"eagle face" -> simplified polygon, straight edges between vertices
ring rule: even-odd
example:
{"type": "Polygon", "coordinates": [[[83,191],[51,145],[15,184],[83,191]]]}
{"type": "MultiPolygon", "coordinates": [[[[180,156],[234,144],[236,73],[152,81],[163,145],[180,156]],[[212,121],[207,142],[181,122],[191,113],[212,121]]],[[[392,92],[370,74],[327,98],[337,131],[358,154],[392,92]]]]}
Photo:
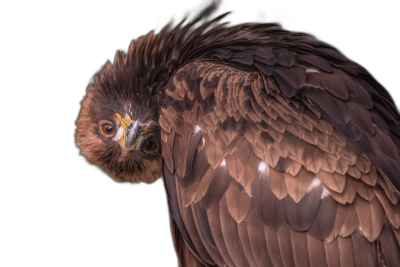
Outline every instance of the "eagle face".
{"type": "Polygon", "coordinates": [[[126,79],[130,72],[124,64],[111,66],[107,64],[95,77],[95,82],[87,87],[87,94],[81,103],[81,110],[77,120],[76,143],[81,150],[81,154],[85,156],[89,162],[98,166],[110,175],[113,179],[134,182],[143,181],[149,183],[153,182],[162,175],[160,128],[158,121],[158,111],[154,102],[154,97],[150,94],[136,93],[141,85],[134,83],[135,79],[126,79]],[[111,77],[118,77],[117,81],[111,77]],[[133,91],[132,88],[139,88],[133,91]]]}

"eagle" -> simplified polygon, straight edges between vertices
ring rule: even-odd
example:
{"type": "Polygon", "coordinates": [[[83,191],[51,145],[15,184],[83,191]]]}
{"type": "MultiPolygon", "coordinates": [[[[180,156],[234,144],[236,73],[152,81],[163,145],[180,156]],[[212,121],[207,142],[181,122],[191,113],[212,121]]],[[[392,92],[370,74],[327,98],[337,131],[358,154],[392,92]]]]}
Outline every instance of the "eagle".
{"type": "Polygon", "coordinates": [[[88,161],[98,166],[116,180],[151,183],[163,176],[169,206],[171,230],[179,266],[237,266],[312,266],[400,266],[400,117],[392,98],[382,85],[378,83],[366,69],[346,57],[336,49],[308,34],[288,31],[273,23],[252,23],[230,26],[221,22],[228,12],[211,20],[210,15],[217,8],[214,2],[192,20],[173,26],[169,24],[158,33],[151,32],[131,42],[127,52],[118,51],[113,62],[108,61],[96,75],[87,88],[76,124],[76,144],[88,161]]]}

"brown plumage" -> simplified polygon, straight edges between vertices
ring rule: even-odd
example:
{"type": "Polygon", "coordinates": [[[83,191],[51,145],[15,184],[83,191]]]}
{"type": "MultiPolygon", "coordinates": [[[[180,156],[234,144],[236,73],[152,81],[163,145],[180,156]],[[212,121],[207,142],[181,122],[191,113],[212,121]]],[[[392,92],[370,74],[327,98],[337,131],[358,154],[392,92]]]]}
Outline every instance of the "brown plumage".
{"type": "Polygon", "coordinates": [[[307,34],[285,31],[275,24],[246,24],[230,27],[218,23],[222,16],[195,26],[216,7],[212,5],[189,24],[182,23],[172,29],[169,25],[157,34],[151,33],[132,42],[127,54],[118,51],[113,66],[109,61],[97,75],[94,83],[89,85],[77,123],[76,141],[83,155],[114,177],[134,182],[153,182],[163,173],[170,209],[172,234],[180,266],[396,266],[400,261],[400,180],[398,176],[400,169],[400,117],[390,95],[364,68],[345,57],[337,50],[307,34]]]}

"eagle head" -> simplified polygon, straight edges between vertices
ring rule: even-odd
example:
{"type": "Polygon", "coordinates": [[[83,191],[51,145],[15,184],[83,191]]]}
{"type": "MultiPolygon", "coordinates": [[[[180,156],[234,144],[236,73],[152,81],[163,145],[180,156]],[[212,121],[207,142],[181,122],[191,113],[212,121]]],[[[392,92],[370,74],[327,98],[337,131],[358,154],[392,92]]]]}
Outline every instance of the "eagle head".
{"type": "Polygon", "coordinates": [[[161,142],[159,120],[159,88],[163,80],[160,69],[147,70],[144,56],[134,58],[141,46],[132,42],[129,53],[117,52],[114,63],[107,62],[103,67],[94,77],[94,82],[87,87],[87,93],[82,102],[79,116],[76,122],[77,128],[75,137],[77,145],[88,161],[98,166],[117,180],[136,182],[143,181],[147,183],[153,182],[162,175],[161,142]]]}

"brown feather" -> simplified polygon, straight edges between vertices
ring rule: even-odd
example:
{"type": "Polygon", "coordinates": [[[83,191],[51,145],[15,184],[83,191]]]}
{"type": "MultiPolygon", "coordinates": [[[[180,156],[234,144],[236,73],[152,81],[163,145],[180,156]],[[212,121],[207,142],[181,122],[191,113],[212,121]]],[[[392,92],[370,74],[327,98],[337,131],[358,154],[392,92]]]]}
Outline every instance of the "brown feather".
{"type": "Polygon", "coordinates": [[[209,210],[207,210],[207,214],[209,219],[210,229],[218,251],[226,265],[231,266],[235,266],[229,253],[228,252],[227,248],[222,231],[223,226],[221,223],[220,213],[220,209],[219,205],[216,205],[215,207],[209,210]]]}
{"type": "Polygon", "coordinates": [[[223,197],[219,205],[220,207],[220,216],[222,229],[222,233],[224,241],[226,245],[227,250],[235,266],[247,266],[249,265],[241,247],[242,247],[240,239],[238,235],[238,227],[236,221],[232,219],[232,218],[228,212],[226,197],[223,197]]]}
{"type": "Polygon", "coordinates": [[[327,61],[320,57],[318,57],[314,55],[298,55],[297,54],[296,59],[301,62],[305,62],[320,69],[327,72],[332,72],[333,70],[328,61],[327,61]]]}
{"type": "MultiPolygon", "coordinates": [[[[168,168],[170,172],[173,172],[174,168],[173,158],[172,154],[172,150],[171,146],[167,143],[162,142],[162,150],[164,155],[164,162],[166,163],[166,167],[168,168]]],[[[174,136],[174,134],[172,134],[169,136],[174,136]]]]}
{"type": "Polygon", "coordinates": [[[350,166],[348,169],[347,174],[348,174],[357,179],[359,179],[361,176],[362,172],[355,166],[350,166]]]}
{"type": "Polygon", "coordinates": [[[193,201],[196,202],[203,198],[207,191],[218,169],[215,169],[210,166],[202,178],[199,184],[196,189],[196,190],[192,196],[193,201]]]}
{"type": "Polygon", "coordinates": [[[357,194],[367,201],[371,201],[372,199],[375,195],[372,187],[360,181],[358,181],[357,188],[357,194]]]}
{"type": "Polygon", "coordinates": [[[211,141],[210,137],[211,136],[206,134],[204,137],[206,146],[205,147],[206,151],[207,159],[209,163],[214,169],[216,168],[222,163],[223,159],[223,155],[222,151],[220,151],[215,143],[211,141]]]}
{"type": "Polygon", "coordinates": [[[348,237],[344,238],[340,236],[336,239],[338,240],[338,245],[340,257],[340,264],[341,266],[352,267],[356,267],[354,257],[353,246],[351,237],[348,237]]]}
{"type": "Polygon", "coordinates": [[[351,237],[353,246],[354,256],[355,263],[357,267],[372,266],[378,266],[377,260],[376,243],[372,243],[367,240],[362,234],[360,231],[356,231],[351,237]]]}
{"type": "Polygon", "coordinates": [[[363,155],[359,155],[358,159],[356,163],[356,167],[362,172],[365,173],[369,173],[371,170],[371,163],[367,157],[363,155]]]}
{"type": "Polygon", "coordinates": [[[233,184],[231,184],[226,192],[226,198],[228,210],[233,219],[238,223],[240,223],[246,216],[250,208],[251,203],[252,203],[251,199],[247,194],[246,192],[239,192],[235,188],[233,184]]]}
{"type": "MultiPolygon", "coordinates": [[[[255,127],[251,127],[251,129],[244,134],[244,136],[248,142],[250,142],[252,145],[256,145],[258,142],[260,138],[260,130],[258,128],[254,126],[255,127]]],[[[263,141],[265,141],[264,138],[263,141]]]]}
{"type": "Polygon", "coordinates": [[[328,188],[328,190],[331,196],[337,201],[342,204],[351,203],[352,203],[356,195],[357,191],[358,184],[357,180],[356,180],[349,176],[346,176],[346,184],[344,189],[342,193],[338,193],[328,188]]]}
{"type": "Polygon", "coordinates": [[[270,148],[270,149],[266,151],[263,158],[266,163],[273,168],[273,167],[277,165],[281,157],[281,154],[273,147],[270,148]]]}
{"type": "Polygon", "coordinates": [[[309,257],[310,267],[316,267],[325,266],[327,265],[324,245],[324,241],[318,239],[308,234],[307,235],[307,246],[309,257]]]}
{"type": "Polygon", "coordinates": [[[285,184],[287,189],[287,191],[291,198],[297,203],[305,196],[309,187],[311,183],[315,177],[315,175],[308,171],[303,168],[302,168],[296,177],[294,177],[288,173],[284,173],[285,184]]]}
{"type": "Polygon", "coordinates": [[[320,170],[317,175],[318,178],[323,182],[325,186],[334,191],[340,193],[342,193],[345,187],[346,181],[345,175],[341,175],[337,173],[331,173],[321,170],[320,170]]]}
{"type": "Polygon", "coordinates": [[[400,246],[397,241],[395,236],[391,228],[385,226],[382,230],[382,234],[379,237],[379,243],[382,249],[383,256],[388,267],[389,266],[398,266],[400,262],[400,246]]]}
{"type": "Polygon", "coordinates": [[[173,240],[176,253],[178,257],[178,261],[179,267],[189,266],[198,267],[203,267],[204,265],[195,257],[193,253],[186,244],[180,233],[178,228],[175,222],[171,217],[170,223],[173,240]]]}
{"type": "Polygon", "coordinates": [[[280,249],[277,233],[267,227],[264,228],[265,237],[268,247],[268,251],[271,258],[271,261],[274,267],[284,267],[283,260],[280,249]]]}
{"type": "Polygon", "coordinates": [[[293,253],[295,264],[297,266],[310,266],[307,239],[307,234],[306,232],[302,232],[296,231],[291,228],[290,231],[291,239],[292,243],[293,253]]]}
{"type": "Polygon", "coordinates": [[[208,189],[207,191],[203,197],[199,202],[202,207],[206,209],[210,209],[217,205],[223,197],[228,189],[231,183],[233,178],[230,176],[226,166],[220,166],[214,176],[214,177],[209,185],[208,189]]]}
{"type": "Polygon", "coordinates": [[[197,202],[196,204],[191,206],[193,216],[196,227],[198,229],[198,233],[206,250],[208,254],[217,265],[220,266],[224,265],[224,262],[221,257],[216,247],[215,241],[212,235],[208,219],[207,211],[201,207],[197,202]]]}
{"type": "Polygon", "coordinates": [[[243,251],[248,263],[249,263],[249,266],[257,266],[257,265],[254,258],[255,254],[253,254],[252,248],[251,246],[249,234],[247,228],[247,223],[245,222],[238,224],[238,233],[240,237],[241,242],[243,251]]]}
{"type": "Polygon", "coordinates": [[[174,141],[174,143],[172,149],[172,154],[174,158],[174,166],[176,173],[182,177],[185,176],[186,164],[186,150],[187,146],[185,146],[186,140],[186,139],[189,140],[189,137],[186,136],[186,133],[184,136],[180,135],[176,135],[174,141]]]}
{"type": "MultiPolygon", "coordinates": [[[[348,90],[345,83],[343,78],[348,77],[342,72],[334,68],[333,73],[317,72],[311,72],[307,74],[307,82],[328,92],[340,98],[340,99],[347,100],[348,96],[348,90]]],[[[346,119],[342,122],[346,123],[346,119]]]]}
{"type": "Polygon", "coordinates": [[[318,211],[319,206],[321,199],[322,189],[323,191],[322,185],[318,185],[307,193],[304,198],[302,198],[300,202],[296,203],[288,196],[282,200],[286,215],[290,225],[294,230],[301,231],[305,231],[309,229],[314,221],[318,211]]]}
{"type": "Polygon", "coordinates": [[[257,265],[254,266],[264,266],[268,267],[269,266],[273,266],[270,258],[270,254],[268,251],[269,244],[267,244],[267,241],[265,235],[259,233],[263,233],[265,227],[261,224],[255,220],[250,220],[245,224],[247,225],[247,229],[250,239],[252,253],[254,256],[255,261],[257,265]]]}
{"type": "Polygon", "coordinates": [[[360,180],[369,185],[374,186],[376,186],[375,185],[377,181],[377,172],[375,167],[373,165],[371,169],[368,173],[361,173],[360,180]]]}
{"type": "Polygon", "coordinates": [[[246,167],[246,178],[244,179],[239,180],[239,182],[245,189],[247,193],[251,198],[252,196],[252,194],[251,187],[254,180],[257,175],[258,169],[257,167],[261,164],[262,164],[257,157],[254,154],[250,154],[252,155],[248,159],[252,161],[252,164],[248,164],[246,167]]]}
{"type": "Polygon", "coordinates": [[[274,168],[269,168],[269,176],[271,189],[272,191],[279,200],[280,200],[286,197],[287,195],[287,191],[284,178],[284,174],[283,172],[279,172],[273,169],[274,168]]]}
{"type": "MultiPolygon", "coordinates": [[[[313,223],[313,224],[308,232],[309,235],[320,240],[325,240],[332,232],[335,223],[335,219],[337,214],[337,208],[338,204],[334,200],[332,197],[328,196],[321,200],[321,203],[319,207],[318,212],[313,223]]],[[[311,258],[311,253],[310,256],[311,258]]]]}
{"type": "Polygon", "coordinates": [[[196,196],[196,192],[198,188],[199,185],[197,184],[195,185],[190,186],[187,188],[183,188],[181,194],[182,204],[185,206],[183,207],[187,207],[193,203],[196,196]]]}
{"type": "Polygon", "coordinates": [[[361,228],[364,235],[370,242],[374,241],[379,235],[383,226],[384,216],[385,215],[384,210],[376,196],[369,202],[361,198],[356,198],[354,203],[360,223],[361,228]]]}
{"type": "Polygon", "coordinates": [[[290,232],[290,227],[291,226],[287,225],[279,231],[277,232],[277,236],[278,244],[282,260],[284,266],[295,266],[295,262],[294,259],[292,246],[290,232]]]}
{"type": "Polygon", "coordinates": [[[314,146],[310,145],[307,145],[304,152],[304,167],[309,171],[313,173],[318,173],[321,167],[322,163],[322,158],[324,155],[322,151],[314,146]]]}
{"type": "Polygon", "coordinates": [[[387,197],[384,192],[380,187],[374,187],[374,191],[377,197],[382,205],[389,220],[392,225],[397,229],[400,227],[400,206],[399,204],[393,205],[387,197]]]}
{"type": "Polygon", "coordinates": [[[359,225],[359,219],[357,216],[356,208],[354,207],[357,205],[353,204],[352,205],[348,205],[347,212],[343,221],[342,227],[341,228],[339,234],[342,237],[347,237],[353,234],[356,229],[359,225]]]}
{"type": "Polygon", "coordinates": [[[397,241],[400,246],[400,229],[392,228],[393,231],[397,240],[397,241]]]}
{"type": "MultiPolygon", "coordinates": [[[[332,156],[329,154],[325,153],[320,159],[322,161],[321,166],[321,170],[326,171],[324,172],[334,173],[335,170],[337,166],[337,159],[336,159],[332,156]]],[[[340,188],[340,181],[338,184],[340,188]]]]}
{"type": "Polygon", "coordinates": [[[187,207],[189,208],[183,208],[182,211],[182,216],[184,220],[185,224],[185,226],[189,234],[194,246],[195,247],[198,254],[202,260],[213,266],[214,262],[210,257],[199,234],[195,221],[193,216],[191,207],[187,207]]]}
{"type": "Polygon", "coordinates": [[[393,191],[384,180],[380,174],[379,175],[379,179],[378,181],[380,186],[381,186],[384,191],[386,195],[390,200],[392,203],[393,204],[397,204],[399,199],[399,196],[394,192],[393,191]]]}
{"type": "Polygon", "coordinates": [[[337,165],[336,166],[335,172],[339,173],[340,174],[346,174],[346,173],[349,168],[349,163],[345,160],[342,158],[340,158],[337,165]]]}
{"type": "Polygon", "coordinates": [[[325,252],[326,253],[327,265],[330,267],[341,267],[340,262],[340,253],[338,245],[338,241],[336,238],[331,242],[324,242],[325,252]]]}
{"type": "Polygon", "coordinates": [[[290,165],[289,166],[286,170],[286,172],[292,176],[297,176],[300,171],[302,168],[302,164],[298,162],[292,160],[290,165]]]}
{"type": "Polygon", "coordinates": [[[346,205],[338,204],[335,216],[335,220],[333,226],[332,231],[329,236],[325,239],[328,242],[332,242],[339,234],[345,221],[348,211],[348,205],[346,205]]]}
{"type": "Polygon", "coordinates": [[[234,154],[230,155],[228,155],[225,159],[226,165],[228,169],[230,174],[235,180],[239,180],[241,178],[239,177],[244,177],[245,175],[246,162],[242,160],[234,154]]]}
{"type": "Polygon", "coordinates": [[[349,176],[346,176],[346,185],[344,190],[342,193],[345,203],[352,203],[356,195],[358,186],[358,181],[349,176]]]}
{"type": "Polygon", "coordinates": [[[255,215],[258,220],[272,230],[277,231],[283,228],[287,223],[287,219],[283,205],[282,201],[279,200],[272,191],[268,175],[268,170],[266,169],[257,176],[254,180],[252,185],[253,199],[252,197],[255,215]]]}

